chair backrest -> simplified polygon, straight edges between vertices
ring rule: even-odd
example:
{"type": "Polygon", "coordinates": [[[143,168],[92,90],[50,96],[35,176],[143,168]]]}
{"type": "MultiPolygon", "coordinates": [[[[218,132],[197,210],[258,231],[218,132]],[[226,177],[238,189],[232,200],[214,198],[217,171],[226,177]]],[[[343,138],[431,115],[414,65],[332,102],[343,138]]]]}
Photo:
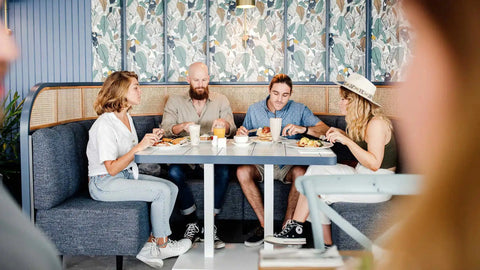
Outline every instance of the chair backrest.
{"type": "Polygon", "coordinates": [[[310,217],[312,221],[312,226],[315,248],[324,250],[324,244],[322,227],[320,219],[320,211],[326,215],[343,230],[367,250],[371,250],[373,245],[372,241],[352,225],[329,206],[320,198],[319,194],[375,194],[410,195],[417,194],[419,190],[420,180],[420,175],[405,174],[377,175],[366,174],[364,175],[356,174],[358,175],[317,175],[303,176],[296,179],[295,184],[298,191],[307,197],[310,211],[310,217]]]}

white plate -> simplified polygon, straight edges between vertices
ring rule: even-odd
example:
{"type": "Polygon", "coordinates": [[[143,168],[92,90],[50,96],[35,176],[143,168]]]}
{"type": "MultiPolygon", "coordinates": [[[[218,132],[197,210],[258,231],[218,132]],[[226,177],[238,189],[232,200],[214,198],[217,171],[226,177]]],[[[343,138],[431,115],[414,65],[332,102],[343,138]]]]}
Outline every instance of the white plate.
{"type": "Polygon", "coordinates": [[[236,145],[234,146],[244,147],[249,145],[252,144],[252,141],[248,141],[247,143],[240,143],[232,142],[232,144],[236,145]]]}
{"type": "Polygon", "coordinates": [[[284,144],[288,147],[304,151],[317,151],[321,149],[330,148],[333,146],[333,143],[326,141],[322,141],[323,146],[319,147],[301,147],[297,145],[297,141],[296,140],[290,141],[289,141],[284,144]]]}
{"type": "Polygon", "coordinates": [[[162,144],[154,146],[151,146],[151,147],[162,150],[163,151],[172,151],[180,148],[184,146],[186,146],[190,144],[190,142],[185,142],[185,143],[173,145],[168,145],[162,144]]]}
{"type": "MultiPolygon", "coordinates": [[[[260,138],[256,136],[252,137],[250,137],[251,141],[255,142],[256,143],[268,143],[266,144],[270,143],[270,144],[274,141],[270,141],[260,140],[260,138]]],[[[280,136],[279,142],[284,142],[282,141],[289,140],[287,138],[280,136]]]]}

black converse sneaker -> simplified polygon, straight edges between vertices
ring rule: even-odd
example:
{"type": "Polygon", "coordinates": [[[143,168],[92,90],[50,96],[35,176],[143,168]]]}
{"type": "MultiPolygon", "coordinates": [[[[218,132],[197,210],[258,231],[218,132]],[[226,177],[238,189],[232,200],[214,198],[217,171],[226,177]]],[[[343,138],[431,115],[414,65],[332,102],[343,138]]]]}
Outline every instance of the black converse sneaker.
{"type": "Polygon", "coordinates": [[[189,223],[185,226],[187,226],[187,228],[184,234],[184,238],[190,239],[192,243],[192,244],[197,241],[200,240],[200,229],[198,223],[194,222],[195,223],[189,223]]]}
{"type": "Polygon", "coordinates": [[[280,233],[276,234],[273,236],[266,236],[265,241],[272,244],[293,245],[301,245],[306,244],[306,239],[303,234],[303,223],[299,223],[293,220],[288,220],[283,229],[280,233]]]}
{"type": "MultiPolygon", "coordinates": [[[[214,240],[214,248],[216,249],[220,249],[225,247],[225,242],[220,239],[217,234],[217,228],[214,224],[214,236],[213,234],[214,240]]],[[[204,242],[204,227],[202,227],[202,233],[201,231],[200,241],[204,242]]]]}

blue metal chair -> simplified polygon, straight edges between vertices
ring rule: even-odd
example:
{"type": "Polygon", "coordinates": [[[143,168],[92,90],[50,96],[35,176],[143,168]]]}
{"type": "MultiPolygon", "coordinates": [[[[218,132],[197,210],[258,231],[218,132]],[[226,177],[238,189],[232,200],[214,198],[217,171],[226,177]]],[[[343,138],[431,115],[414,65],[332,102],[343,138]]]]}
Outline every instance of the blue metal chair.
{"type": "Polygon", "coordinates": [[[411,195],[415,194],[419,191],[420,179],[420,175],[404,174],[380,175],[369,174],[361,175],[320,175],[302,176],[295,180],[297,190],[307,197],[310,211],[315,249],[324,250],[324,244],[322,227],[319,214],[321,210],[325,214],[338,226],[367,250],[372,250],[373,242],[321,199],[319,194],[376,194],[380,193],[396,195],[411,195]]]}

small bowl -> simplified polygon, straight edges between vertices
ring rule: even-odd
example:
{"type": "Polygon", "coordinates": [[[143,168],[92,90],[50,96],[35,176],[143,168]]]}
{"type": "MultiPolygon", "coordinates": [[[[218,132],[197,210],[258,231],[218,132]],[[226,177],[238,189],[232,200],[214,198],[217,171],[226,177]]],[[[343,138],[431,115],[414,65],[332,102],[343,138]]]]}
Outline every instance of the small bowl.
{"type": "Polygon", "coordinates": [[[243,143],[247,143],[249,138],[248,136],[244,135],[238,135],[234,136],[234,139],[235,143],[241,144],[243,143]]]}

